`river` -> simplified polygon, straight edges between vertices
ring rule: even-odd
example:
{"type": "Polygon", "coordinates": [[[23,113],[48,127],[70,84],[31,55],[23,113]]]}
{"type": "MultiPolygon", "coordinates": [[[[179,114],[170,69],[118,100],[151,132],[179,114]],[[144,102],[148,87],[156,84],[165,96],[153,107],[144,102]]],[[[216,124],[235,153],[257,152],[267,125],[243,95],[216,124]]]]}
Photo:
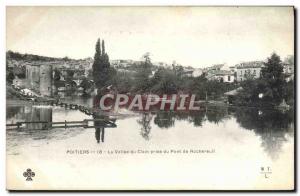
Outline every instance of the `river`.
{"type": "MultiPolygon", "coordinates": [[[[117,188],[122,189],[224,189],[274,189],[293,188],[294,173],[294,111],[283,112],[275,110],[265,110],[253,108],[207,107],[203,111],[175,112],[160,111],[139,113],[122,110],[125,115],[115,117],[116,128],[90,129],[78,128],[35,130],[39,125],[22,130],[6,130],[7,146],[7,181],[14,180],[17,189],[19,184],[29,189],[113,189],[117,188]],[[37,174],[31,183],[24,181],[23,172],[29,167],[37,174]]],[[[22,121],[46,121],[50,122],[65,121],[77,121],[94,118],[76,110],[69,110],[56,106],[37,106],[29,104],[7,104],[7,112],[6,123],[14,123],[22,121]]],[[[91,99],[74,98],[66,98],[66,100],[90,106],[92,103],[91,99]]]]}

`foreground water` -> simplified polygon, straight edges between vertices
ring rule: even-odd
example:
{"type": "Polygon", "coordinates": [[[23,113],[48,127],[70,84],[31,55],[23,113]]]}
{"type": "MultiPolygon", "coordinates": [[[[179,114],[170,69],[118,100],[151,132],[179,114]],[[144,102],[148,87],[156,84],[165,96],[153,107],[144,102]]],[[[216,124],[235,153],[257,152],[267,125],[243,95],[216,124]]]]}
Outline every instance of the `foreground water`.
{"type": "MultiPolygon", "coordinates": [[[[39,127],[28,127],[24,130],[7,130],[7,182],[14,180],[15,188],[22,185],[28,188],[52,189],[113,189],[117,187],[121,189],[186,189],[292,189],[294,177],[293,173],[294,163],[294,120],[293,111],[285,112],[274,110],[264,110],[253,108],[206,107],[203,111],[191,112],[161,112],[135,113],[124,110],[120,111],[122,116],[115,116],[116,128],[99,128],[95,129],[73,128],[64,129],[32,130],[39,127]],[[26,182],[22,174],[29,167],[37,173],[32,182],[26,182]],[[269,173],[264,173],[268,169],[269,173]]],[[[68,110],[58,107],[23,105],[16,105],[12,104],[7,106],[7,123],[13,123],[23,121],[46,121],[51,122],[66,121],[77,121],[94,118],[75,110],[68,110]]],[[[90,100],[72,100],[76,103],[90,104],[90,100]]]]}

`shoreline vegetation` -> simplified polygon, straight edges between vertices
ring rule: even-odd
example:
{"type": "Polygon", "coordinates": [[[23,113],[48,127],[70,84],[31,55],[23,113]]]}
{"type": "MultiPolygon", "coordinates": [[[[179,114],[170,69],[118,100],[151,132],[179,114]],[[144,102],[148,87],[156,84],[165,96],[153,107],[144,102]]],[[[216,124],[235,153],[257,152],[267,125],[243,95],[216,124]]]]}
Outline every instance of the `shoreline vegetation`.
{"type": "MultiPolygon", "coordinates": [[[[185,74],[183,66],[174,63],[171,67],[159,66],[153,65],[151,61],[150,54],[146,53],[139,65],[133,65],[129,68],[133,71],[124,72],[118,71],[117,68],[110,65],[109,56],[105,49],[105,42],[98,39],[96,43],[94,59],[91,69],[88,76],[82,80],[78,87],[83,89],[83,96],[87,97],[91,96],[92,89],[97,89],[97,93],[96,97],[100,97],[107,93],[118,94],[139,94],[143,95],[156,94],[196,94],[196,100],[205,105],[209,104],[219,106],[231,106],[264,107],[277,108],[279,107],[294,108],[294,80],[287,81],[283,71],[283,64],[279,56],[274,53],[265,61],[259,78],[254,78],[251,74],[247,75],[246,80],[239,82],[227,83],[220,81],[207,79],[206,72],[197,77],[190,76],[185,74]],[[233,91],[239,89],[236,94],[227,96],[226,92],[233,91]]],[[[25,54],[25,55],[9,51],[7,53],[7,59],[30,61],[40,61],[44,62],[59,61],[72,61],[68,57],[60,58],[45,57],[36,55],[25,54]]],[[[13,70],[7,66],[7,98],[12,98],[16,96],[11,89],[13,81],[16,77],[21,78],[25,78],[24,67],[19,67],[13,70]]],[[[54,70],[54,82],[59,83],[61,78],[58,70],[54,70]]],[[[49,97],[43,97],[47,99],[60,99],[57,95],[49,97]]],[[[73,77],[74,73],[68,74],[69,78],[65,78],[68,80],[73,77]]],[[[77,91],[73,89],[69,89],[70,95],[77,91]]],[[[42,97],[37,97],[35,101],[41,100],[44,101],[42,97]]]]}
{"type": "MultiPolygon", "coordinates": [[[[9,106],[33,105],[46,106],[54,106],[54,105],[72,109],[77,109],[81,107],[83,108],[81,111],[87,114],[91,115],[92,114],[97,116],[97,111],[99,116],[100,115],[99,111],[108,114],[106,115],[117,114],[110,111],[107,111],[99,110],[99,108],[90,107],[83,105],[76,104],[69,102],[65,101],[61,102],[57,99],[46,97],[39,97],[27,95],[21,92],[20,89],[11,86],[7,86],[8,92],[10,93],[6,94],[12,99],[7,99],[6,101],[6,105],[9,106]]],[[[224,103],[226,102],[220,101],[211,100],[209,101],[195,101],[195,104],[197,104],[197,106],[200,106],[200,110],[177,110],[179,111],[173,110],[145,110],[147,111],[133,110],[136,112],[153,112],[157,111],[164,112],[186,112],[201,111],[205,110],[206,107],[229,108],[235,109],[237,108],[260,109],[269,110],[280,109],[268,106],[263,107],[263,106],[258,107],[256,106],[248,106],[246,105],[242,106],[230,104],[224,103]]]]}

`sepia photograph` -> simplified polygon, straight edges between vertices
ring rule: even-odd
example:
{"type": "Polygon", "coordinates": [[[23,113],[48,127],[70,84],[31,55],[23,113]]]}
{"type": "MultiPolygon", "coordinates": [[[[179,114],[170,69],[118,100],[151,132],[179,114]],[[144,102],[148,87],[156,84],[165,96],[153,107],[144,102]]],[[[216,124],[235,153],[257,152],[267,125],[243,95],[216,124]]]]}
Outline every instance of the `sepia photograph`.
{"type": "Polygon", "coordinates": [[[73,190],[112,191],[287,191],[295,191],[296,144],[295,137],[295,80],[295,10],[292,6],[6,6],[6,132],[6,189],[12,191],[28,190],[51,191],[73,190]]]}

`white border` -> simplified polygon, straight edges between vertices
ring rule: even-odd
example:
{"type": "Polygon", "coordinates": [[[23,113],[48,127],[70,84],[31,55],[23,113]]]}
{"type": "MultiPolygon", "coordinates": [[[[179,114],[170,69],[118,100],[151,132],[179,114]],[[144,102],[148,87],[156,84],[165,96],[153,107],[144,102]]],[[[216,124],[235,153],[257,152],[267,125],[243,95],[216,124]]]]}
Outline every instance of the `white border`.
{"type": "MultiPolygon", "coordinates": [[[[1,168],[0,173],[2,174],[0,178],[0,186],[1,194],[5,195],[10,194],[5,190],[6,184],[6,179],[5,172],[6,174],[5,163],[5,152],[6,144],[5,139],[6,135],[5,120],[6,97],[5,96],[6,87],[5,86],[5,54],[6,50],[5,33],[6,16],[5,15],[5,7],[9,5],[12,6],[34,6],[32,5],[41,6],[90,6],[94,5],[103,6],[118,6],[120,5],[125,6],[127,5],[132,6],[136,6],[140,5],[145,6],[166,6],[170,5],[175,6],[175,5],[196,6],[214,6],[218,5],[231,6],[249,6],[288,5],[294,5],[299,13],[300,1],[294,0],[288,0],[284,1],[276,0],[254,0],[250,1],[242,0],[201,0],[203,1],[195,0],[143,0],[145,1],[137,0],[102,0],[100,1],[92,0],[23,0],[0,0],[0,36],[1,34],[0,43],[0,64],[3,66],[0,66],[0,73],[2,73],[2,77],[0,77],[0,90],[1,94],[0,101],[2,112],[0,112],[0,129],[1,133],[0,140],[0,153],[1,157],[0,168],[1,168]]],[[[288,195],[291,193],[280,193],[280,195],[288,195]]],[[[299,28],[299,19],[297,16],[297,25],[299,28]]],[[[220,193],[210,193],[207,195],[215,195],[220,193]]],[[[299,50],[297,50],[296,56],[299,57],[299,50]]],[[[300,89],[297,82],[297,93],[300,89]]],[[[297,115],[297,123],[299,123],[299,115],[297,115]]],[[[297,75],[299,78],[299,69],[297,69],[297,75]]],[[[297,142],[299,143],[299,134],[298,132],[297,142]]],[[[259,195],[263,195],[265,193],[256,193],[259,195]]],[[[38,193],[35,195],[40,195],[44,193],[38,193]]],[[[237,195],[244,194],[242,193],[237,193],[237,195]]],[[[298,152],[297,157],[299,157],[299,149],[298,152]]],[[[60,195],[65,193],[57,193],[60,195]]],[[[179,193],[184,195],[187,193],[179,193]]],[[[299,103],[299,96],[297,102],[299,103]]],[[[86,193],[80,193],[81,195],[86,193]]],[[[297,43],[298,44],[298,38],[297,43]]]]}

